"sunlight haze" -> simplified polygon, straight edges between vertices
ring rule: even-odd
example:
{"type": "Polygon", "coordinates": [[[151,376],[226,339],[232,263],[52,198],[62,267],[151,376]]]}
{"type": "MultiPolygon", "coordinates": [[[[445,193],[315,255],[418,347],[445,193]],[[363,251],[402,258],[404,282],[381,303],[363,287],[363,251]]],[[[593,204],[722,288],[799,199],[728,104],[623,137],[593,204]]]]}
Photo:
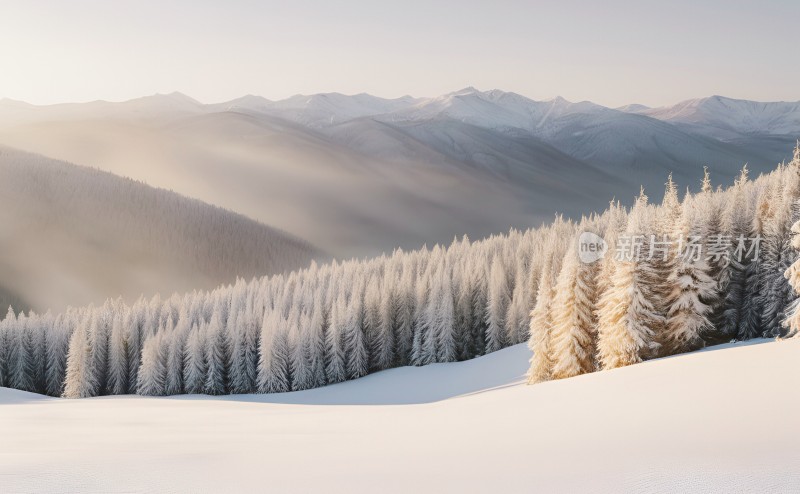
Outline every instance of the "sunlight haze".
{"type": "Polygon", "coordinates": [[[205,103],[221,102],[251,93],[278,100],[292,95],[334,91],[349,94],[365,92],[385,97],[433,96],[469,86],[514,91],[538,100],[560,95],[572,101],[590,100],[611,107],[632,103],[659,106],[713,94],[764,101],[797,100],[794,32],[800,4],[787,1],[757,2],[622,2],[561,1],[557,2],[424,2],[415,0],[389,5],[383,2],[266,2],[244,1],[105,2],[84,0],[73,2],[40,1],[18,2],[0,1],[0,96],[40,104],[104,100],[119,101],[156,93],[181,91],[205,103]]]}

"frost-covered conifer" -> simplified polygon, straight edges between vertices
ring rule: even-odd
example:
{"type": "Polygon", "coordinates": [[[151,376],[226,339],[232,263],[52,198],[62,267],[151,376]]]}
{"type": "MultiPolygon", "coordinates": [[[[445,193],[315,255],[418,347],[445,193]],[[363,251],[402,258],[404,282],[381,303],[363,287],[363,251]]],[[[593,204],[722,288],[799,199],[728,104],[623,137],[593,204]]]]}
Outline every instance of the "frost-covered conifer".
{"type": "Polygon", "coordinates": [[[487,327],[486,332],[486,353],[490,353],[502,349],[508,344],[506,336],[505,325],[505,318],[510,299],[508,281],[502,261],[497,255],[493,260],[491,266],[489,282],[488,301],[488,308],[486,316],[487,327]]]}
{"type": "MultiPolygon", "coordinates": [[[[655,276],[648,265],[638,257],[634,248],[631,259],[616,260],[610,287],[602,294],[598,319],[598,356],[603,369],[610,369],[640,362],[655,355],[659,347],[655,328],[662,328],[665,320],[659,313],[654,301],[657,297],[651,281],[655,276]]],[[[646,239],[651,229],[651,212],[647,205],[647,199],[642,191],[630,213],[625,237],[621,237],[633,243],[640,234],[646,239]]],[[[643,244],[643,250],[647,253],[647,246],[643,244]]]]}
{"type": "Polygon", "coordinates": [[[551,350],[550,346],[553,329],[553,317],[556,311],[553,306],[553,301],[555,290],[552,258],[555,254],[552,245],[544,251],[545,262],[537,284],[537,291],[536,304],[531,312],[529,338],[528,346],[533,353],[530,362],[530,367],[528,373],[528,383],[533,384],[543,382],[551,379],[552,369],[551,350]]]}
{"type": "Polygon", "coordinates": [[[108,369],[107,374],[108,378],[107,385],[107,389],[108,393],[117,395],[126,393],[128,389],[129,363],[128,358],[127,341],[124,325],[125,313],[118,311],[113,316],[109,346],[108,369]]]}
{"type": "Polygon", "coordinates": [[[64,392],[63,397],[68,398],[80,398],[96,396],[99,394],[99,386],[95,374],[93,354],[93,336],[90,329],[94,326],[93,320],[97,317],[92,313],[90,309],[77,326],[70,339],[69,351],[64,392]]]}
{"type": "Polygon", "coordinates": [[[729,201],[724,213],[724,222],[725,228],[730,235],[731,247],[727,272],[727,281],[724,285],[724,310],[721,317],[717,322],[719,331],[729,340],[747,332],[743,327],[745,323],[743,320],[744,316],[745,297],[747,293],[748,266],[752,260],[752,255],[738,250],[739,243],[754,236],[753,227],[754,222],[752,205],[746,190],[749,184],[747,167],[744,166],[729,195],[729,201]]]}
{"type": "Polygon", "coordinates": [[[684,201],[682,215],[676,237],[686,238],[683,251],[678,253],[674,269],[668,279],[672,289],[668,296],[669,306],[665,328],[661,340],[665,348],[664,353],[673,354],[694,350],[704,346],[703,337],[711,331],[712,325],[708,318],[713,308],[705,301],[716,299],[716,284],[709,274],[709,267],[702,249],[706,236],[704,228],[704,219],[695,199],[687,196],[684,201]]]}
{"type": "Polygon", "coordinates": [[[431,334],[430,341],[435,342],[434,347],[430,350],[437,362],[452,362],[457,360],[456,338],[454,325],[455,321],[453,294],[447,266],[439,266],[435,279],[431,297],[435,302],[433,316],[429,322],[429,330],[431,334]]]}
{"type": "Polygon", "coordinates": [[[208,372],[205,349],[205,322],[199,326],[195,322],[186,340],[186,349],[184,357],[183,379],[184,383],[184,391],[189,394],[202,394],[205,390],[205,380],[208,372]]]}
{"type": "Polygon", "coordinates": [[[369,370],[369,364],[366,341],[364,330],[364,294],[365,284],[362,273],[357,273],[353,285],[353,290],[349,298],[345,329],[343,336],[344,340],[346,359],[346,366],[348,379],[354,379],[365,376],[369,370]]]}
{"type": "Polygon", "coordinates": [[[36,392],[36,382],[35,375],[36,371],[34,326],[22,312],[13,324],[8,355],[9,379],[10,386],[15,389],[32,392],[36,392]]]}
{"type": "Polygon", "coordinates": [[[291,391],[288,328],[287,322],[278,309],[265,312],[262,328],[258,381],[258,390],[262,393],[272,393],[291,391]]]}
{"type": "Polygon", "coordinates": [[[72,331],[72,324],[69,320],[70,314],[57,316],[52,327],[46,334],[45,390],[46,394],[56,397],[61,396],[64,390],[64,383],[66,376],[66,368],[69,349],[69,343],[72,331]]]}
{"type": "Polygon", "coordinates": [[[214,395],[226,394],[228,387],[228,372],[229,368],[228,355],[228,338],[219,312],[215,311],[206,329],[205,349],[207,368],[207,373],[204,386],[204,390],[205,394],[214,395]]]}
{"type": "Polygon", "coordinates": [[[395,328],[395,352],[396,360],[395,365],[401,366],[405,365],[409,365],[410,361],[413,342],[413,319],[415,308],[414,273],[414,266],[411,256],[407,255],[403,260],[402,267],[402,273],[398,281],[397,287],[395,291],[396,301],[395,328]]]}
{"type": "Polygon", "coordinates": [[[595,362],[597,331],[597,323],[594,309],[597,301],[596,280],[600,262],[584,263],[579,261],[577,253],[573,246],[565,256],[556,286],[555,295],[553,299],[552,335],[550,339],[550,350],[552,365],[552,379],[561,379],[595,371],[595,362]]]}
{"type": "Polygon", "coordinates": [[[137,390],[137,394],[149,396],[162,396],[166,394],[166,378],[167,354],[168,346],[164,340],[167,336],[166,331],[161,331],[148,337],[143,344],[142,353],[142,359],[138,377],[137,390]]]}
{"type": "Polygon", "coordinates": [[[347,375],[345,361],[346,358],[344,340],[343,334],[347,323],[347,314],[346,295],[342,290],[337,296],[330,311],[330,319],[329,328],[325,335],[325,366],[327,379],[330,384],[341,382],[347,380],[347,375]]]}

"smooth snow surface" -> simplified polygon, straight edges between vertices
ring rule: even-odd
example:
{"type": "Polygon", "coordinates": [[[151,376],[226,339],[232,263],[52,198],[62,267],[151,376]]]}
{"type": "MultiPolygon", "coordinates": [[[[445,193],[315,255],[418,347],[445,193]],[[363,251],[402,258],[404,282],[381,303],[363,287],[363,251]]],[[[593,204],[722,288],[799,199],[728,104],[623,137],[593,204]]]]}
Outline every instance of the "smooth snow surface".
{"type": "Polygon", "coordinates": [[[66,401],[0,389],[0,492],[12,492],[540,492],[797,492],[800,488],[800,425],[793,417],[800,404],[800,340],[773,342],[738,344],[532,387],[519,385],[530,353],[521,345],[470,362],[391,370],[354,382],[311,391],[265,397],[181,398],[114,397],[66,401]]]}

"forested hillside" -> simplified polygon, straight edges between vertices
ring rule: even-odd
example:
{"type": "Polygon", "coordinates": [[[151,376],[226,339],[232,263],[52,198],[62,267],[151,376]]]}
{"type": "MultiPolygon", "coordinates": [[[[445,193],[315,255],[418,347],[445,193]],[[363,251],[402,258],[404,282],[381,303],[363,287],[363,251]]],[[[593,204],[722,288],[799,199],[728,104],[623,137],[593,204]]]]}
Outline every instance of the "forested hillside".
{"type": "Polygon", "coordinates": [[[250,277],[279,273],[305,266],[320,254],[306,242],[227,210],[111,174],[9,149],[0,149],[0,296],[18,308],[21,301],[29,308],[62,310],[68,305],[83,305],[119,295],[131,302],[141,294],[212,287],[235,280],[237,276],[250,277]]]}
{"type": "Polygon", "coordinates": [[[132,393],[151,395],[274,392],[308,389],[355,378],[390,367],[465,360],[528,340],[534,352],[529,379],[534,382],[622,366],[733,339],[786,335],[785,322],[796,296],[783,273],[798,257],[791,245],[791,224],[797,219],[800,194],[800,150],[792,162],[752,181],[744,168],[734,187],[715,191],[707,174],[698,192],[680,195],[670,176],[661,205],[650,204],[643,190],[630,211],[613,202],[607,211],[573,222],[558,218],[549,226],[473,242],[465,238],[448,245],[361,261],[336,262],[289,273],[164,299],[140,300],[131,306],[111,299],[102,306],[71,309],[60,315],[9,314],[0,325],[0,385],[57,396],[76,397],[132,393]],[[578,262],[586,233],[605,238],[609,249],[604,256],[578,262]]]}

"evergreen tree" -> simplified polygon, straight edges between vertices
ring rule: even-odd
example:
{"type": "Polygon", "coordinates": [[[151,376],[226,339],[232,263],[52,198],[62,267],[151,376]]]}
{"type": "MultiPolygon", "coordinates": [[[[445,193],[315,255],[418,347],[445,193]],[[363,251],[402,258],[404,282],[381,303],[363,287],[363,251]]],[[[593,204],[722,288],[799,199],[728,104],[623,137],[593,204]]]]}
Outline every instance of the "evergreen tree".
{"type": "Polygon", "coordinates": [[[184,391],[189,394],[202,394],[205,390],[205,381],[208,370],[205,349],[205,323],[201,323],[200,327],[196,322],[192,327],[191,331],[186,340],[186,351],[184,357],[183,377],[184,385],[184,391]]]}
{"type": "Polygon", "coordinates": [[[531,312],[530,327],[530,337],[528,345],[533,354],[530,361],[530,368],[528,372],[528,383],[533,384],[543,382],[551,378],[553,364],[551,358],[551,340],[553,328],[553,316],[555,312],[553,308],[554,288],[552,258],[554,254],[551,247],[544,253],[547,257],[537,285],[537,291],[536,304],[531,312]]]}
{"type": "Polygon", "coordinates": [[[99,394],[99,384],[94,373],[93,346],[93,341],[91,330],[95,316],[89,312],[77,326],[70,339],[66,376],[63,397],[68,398],[80,398],[96,396],[99,394]]]}
{"type": "Polygon", "coordinates": [[[363,325],[364,317],[363,301],[364,293],[364,281],[359,273],[358,279],[354,281],[354,286],[349,302],[345,330],[343,335],[345,348],[347,373],[348,379],[354,379],[365,376],[369,370],[369,363],[363,325]]]}
{"type": "Polygon", "coordinates": [[[225,331],[220,313],[216,310],[206,329],[205,349],[207,368],[207,373],[204,385],[204,393],[210,395],[218,395],[225,394],[227,390],[228,362],[228,339],[225,331]]]}
{"type": "Polygon", "coordinates": [[[488,301],[486,339],[486,353],[490,353],[501,349],[508,345],[506,336],[505,325],[505,317],[510,300],[508,284],[508,280],[501,260],[496,256],[493,260],[491,266],[488,297],[488,301]]]}
{"type": "Polygon", "coordinates": [[[435,342],[431,352],[437,362],[452,362],[457,360],[457,354],[455,330],[454,326],[455,322],[454,306],[452,290],[446,266],[440,266],[435,281],[431,299],[435,301],[434,317],[429,321],[430,341],[435,342]]]}
{"type": "Polygon", "coordinates": [[[410,256],[405,256],[402,266],[402,274],[399,280],[395,294],[396,298],[395,329],[395,350],[396,360],[395,365],[402,366],[410,364],[414,333],[413,328],[415,305],[414,276],[414,266],[410,256]]]}
{"type": "Polygon", "coordinates": [[[148,396],[162,396],[166,394],[167,352],[167,346],[164,341],[166,334],[165,332],[159,332],[148,337],[145,341],[142,350],[142,361],[138,375],[137,394],[148,396]]]}
{"type": "Polygon", "coordinates": [[[272,310],[265,313],[262,328],[258,381],[258,390],[262,393],[276,393],[291,391],[290,373],[288,331],[287,323],[279,311],[272,310]]]}
{"type": "Polygon", "coordinates": [[[572,247],[565,256],[559,276],[553,300],[553,312],[552,323],[553,327],[550,348],[552,356],[552,379],[561,379],[595,371],[595,358],[597,334],[595,308],[597,296],[596,287],[596,277],[599,270],[599,263],[580,263],[576,251],[572,247]]]}
{"type": "MultiPolygon", "coordinates": [[[[634,250],[630,259],[616,260],[610,288],[606,290],[601,297],[598,325],[598,356],[603,369],[609,369],[633,364],[656,355],[659,347],[654,329],[663,327],[664,320],[654,303],[657,294],[650,282],[655,276],[648,264],[642,261],[634,250]]],[[[651,221],[647,205],[647,198],[642,191],[629,215],[628,225],[625,238],[632,242],[639,238],[646,239],[650,230],[651,221]]],[[[640,252],[648,252],[648,246],[644,243],[640,252]]]]}
{"type": "Polygon", "coordinates": [[[664,335],[662,339],[667,354],[672,354],[695,350],[704,346],[703,337],[711,331],[712,325],[708,318],[713,308],[705,300],[714,300],[716,296],[716,284],[709,274],[709,267],[702,249],[706,233],[703,228],[703,218],[696,218],[698,203],[687,196],[685,200],[678,235],[686,240],[683,251],[679,253],[675,267],[669,278],[672,290],[668,297],[669,305],[664,335]]]}
{"type": "Polygon", "coordinates": [[[108,376],[107,389],[108,393],[116,395],[125,394],[129,388],[127,380],[129,375],[127,342],[123,324],[123,320],[126,316],[121,312],[117,312],[113,317],[111,332],[111,336],[109,340],[108,376]]]}
{"type": "Polygon", "coordinates": [[[69,315],[58,315],[52,328],[46,335],[45,392],[51,396],[58,397],[62,395],[64,391],[64,384],[66,376],[67,359],[68,355],[70,338],[72,333],[71,323],[68,321],[69,315]]]}
{"type": "Polygon", "coordinates": [[[329,329],[325,336],[325,366],[327,379],[330,384],[341,382],[347,380],[347,373],[345,363],[346,354],[343,335],[347,322],[347,312],[346,297],[344,292],[340,292],[334,302],[330,312],[330,320],[329,329]]]}

